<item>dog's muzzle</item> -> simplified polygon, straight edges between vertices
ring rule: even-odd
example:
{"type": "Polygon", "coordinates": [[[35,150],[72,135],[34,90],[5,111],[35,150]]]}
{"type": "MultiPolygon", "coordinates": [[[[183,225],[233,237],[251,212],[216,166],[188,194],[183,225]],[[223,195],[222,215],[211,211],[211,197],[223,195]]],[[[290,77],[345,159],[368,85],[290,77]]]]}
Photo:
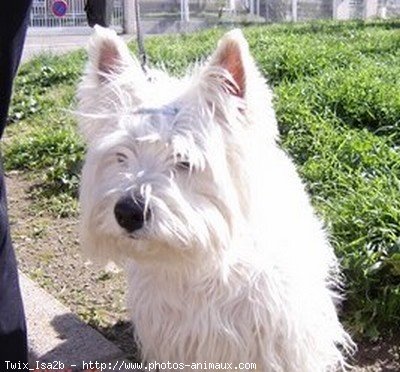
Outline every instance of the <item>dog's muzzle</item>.
{"type": "Polygon", "coordinates": [[[114,207],[114,211],[115,217],[119,225],[127,231],[132,232],[143,228],[144,222],[150,218],[150,210],[145,208],[145,203],[142,197],[133,198],[132,196],[126,195],[120,198],[114,207]]]}

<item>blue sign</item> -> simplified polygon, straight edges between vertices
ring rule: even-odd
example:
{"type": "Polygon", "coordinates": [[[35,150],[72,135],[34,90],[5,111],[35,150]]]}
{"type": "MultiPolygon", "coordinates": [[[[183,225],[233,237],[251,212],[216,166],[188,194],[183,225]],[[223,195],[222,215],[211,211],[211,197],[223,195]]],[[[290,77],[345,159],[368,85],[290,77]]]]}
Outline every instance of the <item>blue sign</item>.
{"type": "Polygon", "coordinates": [[[52,7],[52,11],[54,15],[58,17],[62,17],[66,14],[68,7],[68,5],[66,1],[62,0],[57,0],[53,2],[52,7]]]}

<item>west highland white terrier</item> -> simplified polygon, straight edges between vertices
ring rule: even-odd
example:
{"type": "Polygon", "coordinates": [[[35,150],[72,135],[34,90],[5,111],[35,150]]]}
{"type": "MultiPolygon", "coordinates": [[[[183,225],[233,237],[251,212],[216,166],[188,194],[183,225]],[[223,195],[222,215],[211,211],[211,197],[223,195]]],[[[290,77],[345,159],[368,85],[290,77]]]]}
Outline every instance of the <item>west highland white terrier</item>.
{"type": "Polygon", "coordinates": [[[277,143],[278,130],[269,90],[250,54],[247,42],[239,29],[229,32],[221,39],[215,52],[205,64],[196,67],[183,79],[172,78],[159,71],[143,73],[137,60],[131,56],[125,43],[109,30],[98,28],[89,45],[89,63],[78,93],[80,128],[88,146],[81,187],[81,239],[84,250],[97,260],[117,262],[126,268],[129,286],[128,301],[137,341],[144,361],[159,363],[160,369],[172,370],[178,365],[186,370],[211,370],[219,368],[254,370],[254,362],[258,371],[305,372],[330,371],[346,368],[344,356],[352,346],[352,341],[339,322],[335,306],[340,299],[338,292],[338,265],[321,223],[315,215],[293,164],[277,143]]]}

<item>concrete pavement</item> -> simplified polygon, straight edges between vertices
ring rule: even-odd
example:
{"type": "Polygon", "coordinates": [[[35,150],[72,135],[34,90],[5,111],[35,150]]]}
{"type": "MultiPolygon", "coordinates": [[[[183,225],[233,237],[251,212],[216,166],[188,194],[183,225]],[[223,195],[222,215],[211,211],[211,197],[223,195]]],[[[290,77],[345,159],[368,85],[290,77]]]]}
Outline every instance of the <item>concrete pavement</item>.
{"type": "Polygon", "coordinates": [[[51,370],[78,371],[87,370],[97,362],[103,371],[115,370],[114,366],[119,366],[118,371],[134,371],[124,367],[129,365],[122,351],[98,332],[83,322],[67,308],[20,272],[20,282],[27,320],[29,357],[30,368],[41,370],[43,365],[52,366],[51,370]]]}
{"type": "MultiPolygon", "coordinates": [[[[70,52],[77,49],[86,47],[93,29],[88,28],[86,32],[80,35],[62,34],[57,34],[51,33],[48,35],[42,34],[38,34],[28,31],[23,53],[22,58],[22,63],[41,53],[60,54],[70,52]]],[[[127,42],[134,37],[133,35],[120,35],[127,42]]]]}

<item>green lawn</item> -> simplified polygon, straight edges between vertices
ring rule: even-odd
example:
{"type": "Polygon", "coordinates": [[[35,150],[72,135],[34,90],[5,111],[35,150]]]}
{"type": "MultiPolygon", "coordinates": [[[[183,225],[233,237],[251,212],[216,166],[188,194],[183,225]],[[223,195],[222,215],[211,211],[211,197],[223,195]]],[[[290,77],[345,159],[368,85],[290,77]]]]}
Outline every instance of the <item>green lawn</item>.
{"type": "MultiPolygon", "coordinates": [[[[274,25],[262,27],[249,27],[244,30],[252,51],[263,73],[267,76],[275,94],[275,104],[282,137],[282,145],[293,157],[312,197],[315,206],[331,233],[331,241],[341,259],[346,279],[346,300],[344,308],[344,319],[358,334],[373,337],[384,331],[400,328],[400,40],[400,21],[367,23],[356,22],[346,23],[321,22],[292,25],[274,25]]],[[[85,55],[81,51],[62,57],[41,57],[28,65],[23,66],[17,80],[13,107],[11,111],[12,124],[8,127],[4,148],[7,170],[20,169],[39,183],[32,195],[39,209],[44,207],[60,217],[76,213],[76,197],[79,180],[79,167],[82,160],[84,147],[75,132],[75,122],[70,112],[74,107],[74,91],[84,65],[85,55]]],[[[161,66],[174,74],[182,74],[186,67],[211,53],[224,30],[217,29],[187,36],[154,37],[147,39],[146,45],[151,65],[161,66]]]]}

